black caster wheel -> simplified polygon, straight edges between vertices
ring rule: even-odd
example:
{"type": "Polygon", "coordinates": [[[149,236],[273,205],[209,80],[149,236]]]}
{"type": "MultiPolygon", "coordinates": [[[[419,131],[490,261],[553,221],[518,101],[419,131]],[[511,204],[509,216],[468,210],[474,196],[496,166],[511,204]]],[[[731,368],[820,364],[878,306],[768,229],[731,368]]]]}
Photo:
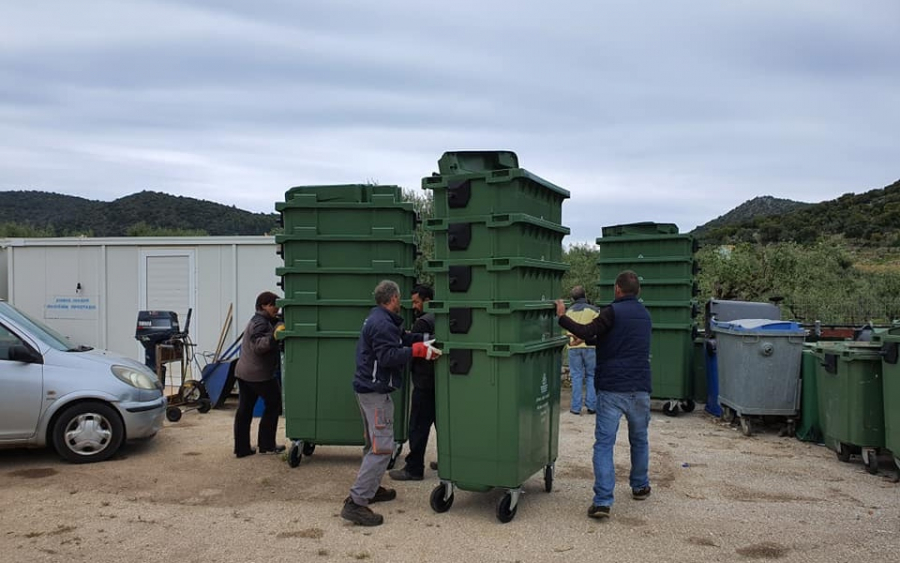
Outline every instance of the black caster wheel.
{"type": "Polygon", "coordinates": [[[842,443],[838,443],[838,450],[835,452],[839,460],[846,463],[850,461],[851,455],[851,449],[849,445],[842,443]]]}
{"type": "Polygon", "coordinates": [[[446,489],[450,485],[442,483],[434,488],[430,496],[430,505],[433,510],[438,513],[443,513],[449,510],[453,504],[454,496],[452,492],[448,498],[445,498],[446,493],[446,489]]]}
{"type": "Polygon", "coordinates": [[[753,424],[749,418],[745,417],[740,417],[740,423],[741,431],[744,436],[751,436],[753,432],[753,424]]]}
{"type": "Polygon", "coordinates": [[[696,407],[695,401],[691,399],[687,399],[680,402],[679,406],[682,411],[686,413],[690,413],[694,411],[696,407]]]}
{"type": "Polygon", "coordinates": [[[866,470],[869,474],[876,475],[879,469],[879,465],[877,453],[877,450],[868,448],[863,450],[863,458],[866,470]]]}
{"type": "Polygon", "coordinates": [[[544,485],[545,491],[549,493],[552,491],[554,478],[554,465],[553,464],[545,466],[544,471],[544,485]]]}
{"type": "Polygon", "coordinates": [[[207,398],[201,398],[198,403],[198,407],[197,408],[198,412],[203,414],[207,413],[211,410],[212,406],[211,401],[207,398]]]}
{"type": "Polygon", "coordinates": [[[316,448],[316,444],[309,442],[304,442],[302,449],[302,454],[306,456],[311,456],[314,452],[316,448]]]}
{"type": "Polygon", "coordinates": [[[667,416],[674,417],[678,415],[678,406],[675,402],[671,401],[666,401],[662,407],[662,412],[667,416]]]}
{"type": "Polygon", "coordinates": [[[730,424],[734,422],[736,414],[732,408],[722,405],[722,411],[721,420],[726,423],[730,424]]]}
{"type": "Polygon", "coordinates": [[[496,515],[498,519],[501,523],[507,523],[513,520],[516,514],[518,506],[511,508],[512,500],[512,495],[508,493],[503,496],[503,497],[498,504],[496,515]]]}
{"type": "Polygon", "coordinates": [[[298,467],[302,459],[302,455],[301,449],[298,443],[294,442],[291,446],[288,453],[288,461],[289,467],[294,468],[298,467]]]}
{"type": "Polygon", "coordinates": [[[167,407],[166,412],[166,419],[171,422],[177,422],[181,419],[182,415],[180,408],[176,407],[167,407]]]}

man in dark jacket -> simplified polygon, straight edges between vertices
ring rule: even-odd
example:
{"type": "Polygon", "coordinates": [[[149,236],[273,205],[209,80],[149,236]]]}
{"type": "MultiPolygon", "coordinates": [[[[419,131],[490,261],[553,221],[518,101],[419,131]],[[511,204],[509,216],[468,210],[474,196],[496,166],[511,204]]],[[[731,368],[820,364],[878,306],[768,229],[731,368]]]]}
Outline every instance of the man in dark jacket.
{"type": "Polygon", "coordinates": [[[254,454],[258,451],[250,446],[250,431],[254,407],[259,396],[264,400],[265,409],[259,423],[257,443],[260,453],[276,454],[285,451],[285,445],[276,445],[275,437],[279,418],[282,411],[281,386],[275,375],[280,359],[280,350],[274,336],[277,325],[278,308],[276,304],[277,294],[264,292],[257,297],[255,314],[249,322],[242,336],[240,356],[234,369],[239,389],[239,402],[234,421],[234,453],[239,459],[254,454]]]}
{"type": "Polygon", "coordinates": [[[441,352],[423,339],[424,335],[405,332],[402,328],[403,319],[400,315],[400,289],[394,281],[384,280],[375,287],[374,295],[377,306],[371,310],[363,325],[356,349],[356,370],[353,383],[364,424],[366,441],[362,463],[358,475],[342,508],[341,516],[345,519],[363,526],[377,526],[383,522],[383,517],[371,511],[368,505],[372,502],[389,501],[396,497],[396,491],[379,486],[394,451],[394,437],[393,424],[394,408],[390,393],[402,386],[402,370],[413,357],[436,361],[441,352]]]}
{"type": "MultiPolygon", "coordinates": [[[[390,471],[389,476],[394,480],[422,480],[424,475],[424,459],[431,428],[435,421],[435,399],[434,362],[421,358],[413,358],[411,365],[411,373],[413,385],[409,426],[409,452],[405,459],[405,468],[390,471]]],[[[424,312],[424,304],[433,299],[433,289],[424,285],[416,285],[411,296],[414,313],[417,318],[411,329],[411,333],[422,334],[425,340],[431,339],[435,329],[435,318],[433,313],[424,312]]]]}
{"type": "Polygon", "coordinates": [[[588,324],[580,324],[565,316],[566,310],[562,300],[557,301],[557,315],[561,326],[589,345],[596,345],[596,368],[594,382],[597,398],[593,463],[595,476],[593,502],[587,513],[590,518],[608,518],[613,501],[615,478],[613,454],[620,418],[624,415],[627,421],[631,451],[630,483],[633,500],[643,500],[650,496],[648,427],[650,418],[651,373],[650,366],[651,318],[638,298],[641,283],[633,271],[623,271],[616,277],[614,302],[600,311],[599,315],[588,324]]]}

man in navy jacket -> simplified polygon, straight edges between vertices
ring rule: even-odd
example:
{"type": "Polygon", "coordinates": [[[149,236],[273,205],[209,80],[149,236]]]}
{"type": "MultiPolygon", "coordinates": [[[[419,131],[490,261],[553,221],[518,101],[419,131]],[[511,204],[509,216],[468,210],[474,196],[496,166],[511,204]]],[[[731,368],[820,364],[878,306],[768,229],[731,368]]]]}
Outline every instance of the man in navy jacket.
{"type": "Polygon", "coordinates": [[[640,292],[640,281],[633,271],[623,271],[616,277],[614,302],[600,311],[599,315],[588,324],[580,324],[565,316],[566,310],[561,299],[556,302],[559,325],[590,345],[596,345],[596,366],[594,382],[597,398],[593,460],[595,478],[593,502],[587,513],[590,518],[608,518],[613,501],[615,478],[613,454],[620,418],[624,415],[627,419],[631,452],[630,482],[633,500],[643,500],[650,496],[648,427],[650,418],[651,373],[650,364],[651,320],[648,311],[638,299],[640,292]]]}
{"type": "Polygon", "coordinates": [[[356,370],[353,383],[365,427],[366,444],[360,470],[341,511],[342,518],[360,525],[377,526],[383,522],[383,517],[369,509],[369,503],[393,500],[396,496],[396,491],[379,486],[395,449],[393,425],[394,407],[390,393],[402,386],[402,371],[413,357],[436,361],[441,352],[422,339],[424,335],[405,332],[402,328],[403,319],[399,314],[401,308],[399,287],[394,281],[384,280],[377,285],[374,291],[376,306],[370,312],[363,325],[356,349],[356,370]]]}

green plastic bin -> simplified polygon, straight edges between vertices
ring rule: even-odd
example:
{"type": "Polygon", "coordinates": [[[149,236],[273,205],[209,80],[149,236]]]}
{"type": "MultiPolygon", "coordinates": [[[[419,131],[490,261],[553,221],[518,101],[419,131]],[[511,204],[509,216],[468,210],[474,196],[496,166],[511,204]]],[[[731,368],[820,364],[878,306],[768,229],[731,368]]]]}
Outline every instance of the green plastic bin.
{"type": "Polygon", "coordinates": [[[525,214],[496,214],[455,219],[439,218],[426,220],[425,229],[434,233],[434,258],[441,260],[452,259],[483,259],[497,257],[524,257],[561,263],[563,254],[562,240],[571,230],[557,224],[525,214]]]}
{"type": "Polygon", "coordinates": [[[295,200],[275,206],[281,210],[282,215],[283,235],[299,235],[309,238],[334,235],[365,237],[373,236],[381,238],[413,234],[417,225],[417,217],[411,204],[384,203],[372,204],[331,204],[314,206],[298,205],[295,200]]]}
{"type": "MultiPolygon", "coordinates": [[[[367,300],[339,300],[321,301],[315,304],[310,304],[289,300],[280,300],[286,328],[299,333],[307,333],[311,331],[315,333],[325,332],[360,331],[364,320],[374,306],[371,298],[367,300]]],[[[410,310],[411,302],[407,300],[406,308],[410,310]]]]}
{"type": "Polygon", "coordinates": [[[435,282],[435,293],[448,301],[462,300],[469,301],[541,301],[558,298],[562,291],[561,278],[568,269],[568,264],[543,261],[525,258],[497,258],[485,260],[459,260],[455,261],[437,260],[427,261],[424,270],[434,274],[435,282]]]}
{"type": "Polygon", "coordinates": [[[401,204],[409,205],[404,201],[402,187],[390,185],[354,184],[343,184],[341,185],[321,185],[299,186],[291,188],[285,192],[285,202],[276,202],[276,210],[281,211],[282,207],[294,206],[300,204],[315,206],[326,204],[389,202],[394,205],[401,204]]]}
{"type": "Polygon", "coordinates": [[[896,466],[900,469],[900,363],[898,363],[898,349],[900,349],[900,327],[894,327],[883,333],[873,336],[873,343],[881,344],[884,417],[885,432],[884,437],[885,447],[892,452],[896,466]]]}
{"type": "Polygon", "coordinates": [[[708,385],[707,381],[706,356],[706,338],[702,336],[698,336],[693,339],[693,346],[691,352],[691,395],[695,402],[699,401],[703,403],[707,401],[707,393],[708,385]]]}
{"type": "Polygon", "coordinates": [[[665,258],[691,258],[698,248],[697,242],[692,235],[682,234],[676,235],[645,236],[618,236],[610,238],[599,238],[595,240],[599,248],[600,258],[604,260],[611,259],[620,259],[639,260],[665,258]]]}
{"type": "MultiPolygon", "coordinates": [[[[679,301],[684,302],[691,301],[699,295],[699,284],[691,278],[684,279],[640,279],[641,287],[640,299],[649,302],[666,302],[679,301]]],[[[614,298],[615,277],[606,279],[602,279],[597,285],[598,289],[597,303],[611,302],[614,298]]]]}
{"type": "Polygon", "coordinates": [[[601,279],[614,279],[621,271],[628,270],[634,271],[638,276],[644,279],[690,279],[699,272],[699,265],[692,257],[665,257],[663,258],[648,258],[644,259],[624,258],[601,258],[597,262],[601,279]]]}
{"type": "Polygon", "coordinates": [[[282,267],[276,269],[276,275],[282,279],[277,283],[284,290],[285,300],[296,303],[313,304],[326,304],[331,301],[349,300],[373,304],[373,291],[377,284],[383,280],[388,279],[395,281],[400,287],[402,299],[410,295],[415,281],[415,270],[411,268],[395,268],[392,260],[386,263],[374,261],[371,268],[317,269],[288,268],[282,267]]]}
{"type": "Polygon", "coordinates": [[[818,398],[816,379],[817,365],[818,361],[815,354],[813,343],[806,343],[802,352],[801,369],[801,407],[800,420],[795,436],[802,441],[819,443],[822,439],[822,434],[819,421],[818,398]]]}
{"type": "Polygon", "coordinates": [[[609,226],[602,227],[601,230],[602,237],[611,237],[632,236],[636,235],[645,236],[649,236],[677,234],[678,230],[677,224],[648,222],[639,222],[635,223],[609,226]]]}
{"type": "Polygon", "coordinates": [[[691,412],[695,407],[692,389],[692,361],[694,341],[697,335],[697,328],[693,323],[659,324],[654,323],[652,327],[651,340],[651,355],[650,360],[651,370],[652,398],[664,401],[663,408],[664,415],[675,416],[680,410],[691,412]]]}
{"type": "MultiPolygon", "coordinates": [[[[355,370],[355,353],[359,332],[303,333],[285,329],[278,334],[284,346],[283,382],[285,428],[287,437],[300,445],[296,452],[292,447],[292,466],[300,462],[300,456],[310,454],[316,445],[364,445],[364,431],[359,407],[352,386],[355,370]]],[[[402,445],[408,439],[409,421],[409,375],[405,373],[403,387],[392,394],[395,406],[394,421],[394,433],[396,448],[394,459],[399,455],[402,445]]]]}
{"type": "Polygon", "coordinates": [[[880,346],[876,344],[853,342],[818,342],[814,350],[817,360],[816,381],[820,422],[825,444],[837,453],[839,460],[849,461],[851,455],[861,451],[866,468],[873,473],[877,472],[877,450],[884,447],[885,426],[880,346]]]}
{"type": "Polygon", "coordinates": [[[545,491],[552,489],[554,465],[558,452],[561,353],[568,338],[560,337],[543,342],[513,345],[444,343],[444,354],[436,367],[436,392],[437,438],[440,484],[432,491],[431,504],[434,511],[443,512],[452,506],[454,488],[479,492],[498,487],[507,489],[497,508],[497,517],[505,523],[515,516],[522,485],[537,472],[543,470],[545,491]]]}
{"type": "Polygon", "coordinates": [[[413,268],[418,255],[417,248],[414,244],[414,234],[400,236],[393,235],[381,237],[343,236],[339,235],[317,236],[311,238],[295,235],[276,235],[276,243],[281,245],[278,251],[283,258],[285,267],[304,268],[356,268],[376,262],[392,262],[396,268],[413,268]]]}
{"type": "Polygon", "coordinates": [[[569,192],[521,168],[478,173],[427,177],[422,179],[422,188],[434,191],[434,216],[438,218],[447,218],[456,219],[473,215],[481,215],[509,213],[520,213],[538,217],[557,224],[561,223],[562,202],[570,196],[569,192]]]}
{"type": "Polygon", "coordinates": [[[541,341],[558,336],[560,332],[555,313],[555,304],[551,301],[500,302],[496,301],[481,302],[455,301],[430,301],[427,309],[436,315],[436,338],[441,342],[451,341],[459,343],[476,342],[510,343],[521,342],[541,341]]]}
{"type": "Polygon", "coordinates": [[[695,301],[672,302],[660,301],[643,301],[643,304],[650,314],[653,324],[681,324],[692,323],[699,314],[700,310],[699,304],[695,301]]]}
{"type": "Polygon", "coordinates": [[[509,151],[452,151],[444,153],[437,163],[441,174],[457,174],[519,168],[518,158],[515,152],[509,151]]]}

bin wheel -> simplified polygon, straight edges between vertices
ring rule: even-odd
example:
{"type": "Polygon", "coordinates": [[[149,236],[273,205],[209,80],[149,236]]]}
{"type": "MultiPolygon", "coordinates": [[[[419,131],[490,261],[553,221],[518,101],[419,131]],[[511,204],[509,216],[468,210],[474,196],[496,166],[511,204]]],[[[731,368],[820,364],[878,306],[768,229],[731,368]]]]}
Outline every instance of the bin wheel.
{"type": "Polygon", "coordinates": [[[390,470],[394,468],[397,460],[402,452],[403,448],[403,443],[396,443],[394,452],[392,455],[386,470],[390,470]]]}
{"type": "Polygon", "coordinates": [[[212,407],[211,401],[207,398],[200,398],[197,409],[199,413],[206,413],[210,411],[212,407]]]}
{"type": "Polygon", "coordinates": [[[544,485],[545,491],[549,493],[552,491],[554,478],[554,466],[555,465],[551,464],[544,467],[544,485]]]}
{"type": "Polygon", "coordinates": [[[316,448],[316,444],[309,442],[304,442],[302,449],[302,455],[311,456],[314,452],[316,448]]]}
{"type": "Polygon", "coordinates": [[[180,408],[176,407],[167,407],[166,412],[166,419],[171,422],[177,422],[181,419],[182,415],[180,408]]]}
{"type": "Polygon", "coordinates": [[[894,462],[896,467],[900,470],[900,457],[894,457],[894,462]]]}
{"type": "Polygon", "coordinates": [[[753,432],[753,425],[750,419],[746,417],[741,417],[740,420],[741,431],[744,436],[751,436],[753,432]]]}
{"type": "Polygon", "coordinates": [[[678,406],[675,402],[671,401],[667,401],[663,404],[662,409],[663,413],[667,416],[673,417],[677,416],[678,412],[678,406]]]}
{"type": "Polygon", "coordinates": [[[449,510],[453,504],[454,496],[452,492],[448,498],[445,498],[446,492],[446,488],[450,485],[443,483],[441,483],[433,489],[430,498],[430,505],[433,510],[438,513],[443,513],[449,510]]]}
{"type": "Polygon", "coordinates": [[[511,508],[512,500],[512,496],[510,493],[506,493],[498,503],[496,515],[498,519],[501,523],[508,523],[515,517],[518,506],[511,508]]]}
{"type": "Polygon", "coordinates": [[[846,463],[850,461],[851,455],[851,450],[850,446],[844,443],[838,443],[838,448],[836,452],[838,459],[842,462],[846,463]]]}
{"type": "Polygon", "coordinates": [[[294,468],[298,467],[300,463],[302,458],[302,454],[301,449],[298,443],[294,442],[291,446],[288,453],[288,461],[289,467],[294,468]]]}
{"type": "Polygon", "coordinates": [[[721,417],[722,421],[729,424],[733,423],[736,415],[735,411],[730,407],[722,405],[722,413],[721,417]]]}
{"type": "Polygon", "coordinates": [[[679,406],[682,411],[686,413],[690,413],[695,410],[696,404],[694,400],[690,399],[685,400],[680,402],[679,406]]]}
{"type": "Polygon", "coordinates": [[[876,475],[879,469],[879,464],[877,454],[877,450],[868,448],[862,450],[862,455],[866,470],[869,474],[876,475]]]}

